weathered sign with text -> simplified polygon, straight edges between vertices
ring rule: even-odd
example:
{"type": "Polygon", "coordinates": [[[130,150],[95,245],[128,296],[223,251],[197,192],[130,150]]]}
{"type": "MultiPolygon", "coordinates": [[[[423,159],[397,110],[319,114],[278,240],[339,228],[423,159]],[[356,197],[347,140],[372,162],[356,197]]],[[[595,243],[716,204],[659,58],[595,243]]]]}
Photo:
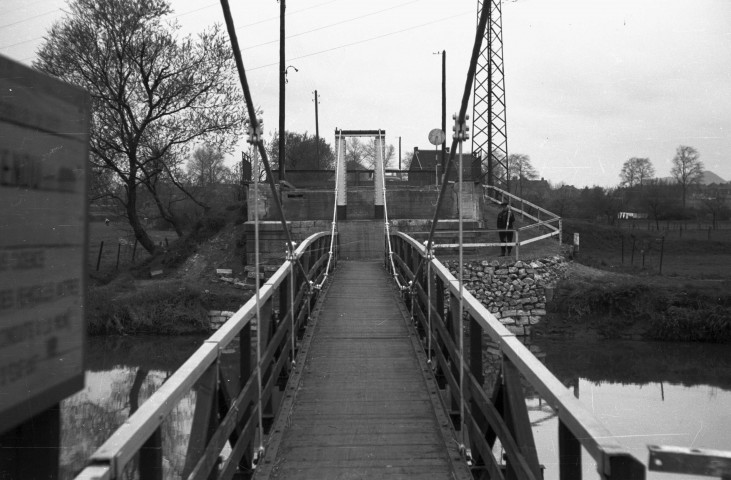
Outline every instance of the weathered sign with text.
{"type": "Polygon", "coordinates": [[[86,212],[86,179],[90,101],[85,91],[57,80],[0,56],[0,393],[0,434],[42,411],[83,387],[83,359],[85,328],[82,308],[85,282],[86,212]]]}

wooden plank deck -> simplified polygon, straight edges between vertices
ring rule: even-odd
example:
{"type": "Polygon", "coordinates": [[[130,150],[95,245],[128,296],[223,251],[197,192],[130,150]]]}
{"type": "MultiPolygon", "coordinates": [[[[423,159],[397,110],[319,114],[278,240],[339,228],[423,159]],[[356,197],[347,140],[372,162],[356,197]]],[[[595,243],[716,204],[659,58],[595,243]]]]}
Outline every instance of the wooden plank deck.
{"type": "Polygon", "coordinates": [[[472,479],[469,470],[460,457],[447,417],[438,398],[438,391],[412,328],[405,317],[406,312],[381,262],[356,262],[340,261],[317,319],[300,375],[292,377],[286,393],[296,392],[280,411],[290,412],[276,420],[267,452],[254,477],[258,479],[348,479],[367,478],[472,479]]]}

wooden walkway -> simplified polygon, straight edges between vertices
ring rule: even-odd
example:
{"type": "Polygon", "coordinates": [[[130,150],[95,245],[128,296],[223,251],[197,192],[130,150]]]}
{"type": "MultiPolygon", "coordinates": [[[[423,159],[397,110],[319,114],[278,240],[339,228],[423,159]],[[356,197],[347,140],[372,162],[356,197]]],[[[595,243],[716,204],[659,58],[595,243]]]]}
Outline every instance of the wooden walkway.
{"type": "Polygon", "coordinates": [[[381,262],[340,261],[312,331],[307,332],[302,348],[306,355],[288,384],[281,412],[272,428],[272,436],[265,456],[255,474],[254,479],[356,479],[365,478],[472,479],[469,471],[460,456],[434,381],[415,333],[405,316],[406,312],[381,262]]]}

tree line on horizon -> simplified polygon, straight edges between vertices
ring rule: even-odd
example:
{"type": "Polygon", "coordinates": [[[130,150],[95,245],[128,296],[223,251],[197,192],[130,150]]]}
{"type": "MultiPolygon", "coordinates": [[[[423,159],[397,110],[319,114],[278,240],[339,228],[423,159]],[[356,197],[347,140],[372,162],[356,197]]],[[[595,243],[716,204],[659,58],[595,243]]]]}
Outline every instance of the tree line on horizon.
{"type": "Polygon", "coordinates": [[[615,187],[606,188],[597,186],[580,189],[563,183],[544,189],[531,188],[526,195],[527,199],[542,205],[563,217],[575,217],[593,220],[602,217],[609,224],[614,224],[619,220],[620,212],[635,214],[646,214],[659,230],[661,221],[709,221],[715,229],[718,222],[731,219],[730,189],[721,185],[702,185],[704,166],[699,153],[694,147],[679,145],[672,160],[671,177],[667,179],[656,178],[655,169],[649,158],[633,157],[625,161],[619,174],[619,184],[615,187]],[[690,206],[689,198],[694,199],[690,206]]]}

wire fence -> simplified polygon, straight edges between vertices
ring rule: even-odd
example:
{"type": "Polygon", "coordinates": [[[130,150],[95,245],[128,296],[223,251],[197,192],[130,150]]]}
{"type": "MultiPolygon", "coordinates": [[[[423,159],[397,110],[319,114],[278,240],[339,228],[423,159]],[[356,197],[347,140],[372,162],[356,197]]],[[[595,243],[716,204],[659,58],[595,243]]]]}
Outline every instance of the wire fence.
{"type": "Polygon", "coordinates": [[[656,232],[662,232],[663,235],[681,238],[713,240],[731,240],[731,221],[718,221],[714,224],[710,222],[672,221],[663,221],[657,222],[653,220],[641,219],[628,219],[619,221],[619,226],[622,230],[656,232]]]}
{"type": "MultiPolygon", "coordinates": [[[[90,272],[106,272],[125,269],[141,263],[149,259],[150,255],[139,243],[129,229],[115,226],[107,226],[103,223],[94,222],[90,226],[90,237],[87,254],[87,264],[90,272]]],[[[176,237],[174,232],[158,230],[147,232],[157,246],[166,250],[176,237]]]]}

